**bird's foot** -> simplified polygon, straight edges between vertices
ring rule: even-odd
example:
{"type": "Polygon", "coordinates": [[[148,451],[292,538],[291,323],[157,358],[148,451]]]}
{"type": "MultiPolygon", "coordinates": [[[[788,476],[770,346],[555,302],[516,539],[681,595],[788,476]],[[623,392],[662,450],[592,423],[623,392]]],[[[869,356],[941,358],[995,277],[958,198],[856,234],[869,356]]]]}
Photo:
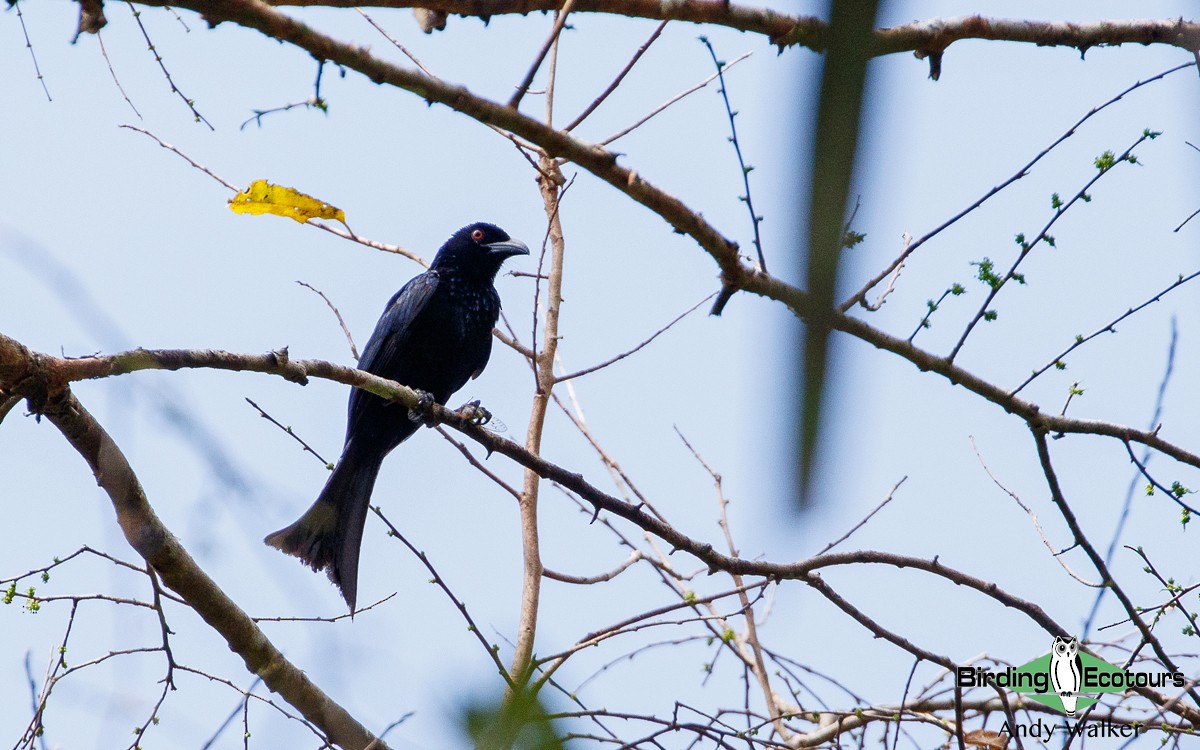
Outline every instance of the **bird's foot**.
{"type": "Polygon", "coordinates": [[[463,418],[472,424],[480,426],[487,425],[492,419],[492,415],[490,411],[481,405],[480,400],[473,400],[456,409],[456,413],[463,418]]]}
{"type": "Polygon", "coordinates": [[[431,393],[417,389],[414,389],[418,396],[418,403],[416,407],[408,409],[408,416],[410,420],[414,422],[423,423],[427,426],[433,425],[430,414],[430,410],[435,402],[435,398],[431,393]]]}

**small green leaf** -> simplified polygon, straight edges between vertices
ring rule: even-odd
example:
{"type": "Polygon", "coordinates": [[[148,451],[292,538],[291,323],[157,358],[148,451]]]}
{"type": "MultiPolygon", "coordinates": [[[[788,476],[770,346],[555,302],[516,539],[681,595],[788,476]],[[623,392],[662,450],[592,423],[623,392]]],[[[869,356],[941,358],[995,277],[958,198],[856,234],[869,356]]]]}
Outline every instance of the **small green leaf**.
{"type": "Polygon", "coordinates": [[[989,258],[985,257],[980,261],[970,263],[978,267],[977,278],[993,289],[999,288],[1003,283],[999,276],[994,272],[994,264],[989,258]]]}
{"type": "Polygon", "coordinates": [[[1110,150],[1106,150],[1094,160],[1094,165],[1099,171],[1104,172],[1115,166],[1116,160],[1115,154],[1110,150]]]}

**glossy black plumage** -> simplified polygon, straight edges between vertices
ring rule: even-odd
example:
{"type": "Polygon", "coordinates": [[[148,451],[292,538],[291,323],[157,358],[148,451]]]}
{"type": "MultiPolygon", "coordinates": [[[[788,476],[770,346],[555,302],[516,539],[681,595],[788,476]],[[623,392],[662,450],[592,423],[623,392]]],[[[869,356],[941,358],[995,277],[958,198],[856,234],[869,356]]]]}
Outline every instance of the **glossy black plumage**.
{"type": "MultiPolygon", "coordinates": [[[[492,224],[478,223],[460,229],[441,247],[427,272],[412,279],[389,301],[360,357],[358,368],[428,393],[440,405],[486,367],[492,347],[492,331],[500,312],[500,300],[492,282],[505,258],[528,253],[528,248],[492,224]]],[[[352,612],[355,608],[359,551],[372,490],[384,457],[417,430],[421,423],[411,418],[407,408],[354,388],[349,397],[347,429],[342,456],[313,506],[295,523],[266,537],[267,544],[295,556],[317,571],[324,569],[342,593],[352,612]]]]}

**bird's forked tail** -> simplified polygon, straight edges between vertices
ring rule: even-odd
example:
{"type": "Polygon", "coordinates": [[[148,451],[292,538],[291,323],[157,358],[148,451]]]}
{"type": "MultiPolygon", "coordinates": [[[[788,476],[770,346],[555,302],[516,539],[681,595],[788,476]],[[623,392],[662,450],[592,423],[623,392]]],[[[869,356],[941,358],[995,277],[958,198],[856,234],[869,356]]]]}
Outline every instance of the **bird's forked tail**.
{"type": "Polygon", "coordinates": [[[361,542],[371,495],[382,457],[362,456],[349,444],[346,451],[328,479],[316,501],[296,522],[265,537],[265,543],[301,560],[315,571],[325,570],[329,578],[339,588],[352,613],[355,608],[357,588],[357,573],[361,542]]]}

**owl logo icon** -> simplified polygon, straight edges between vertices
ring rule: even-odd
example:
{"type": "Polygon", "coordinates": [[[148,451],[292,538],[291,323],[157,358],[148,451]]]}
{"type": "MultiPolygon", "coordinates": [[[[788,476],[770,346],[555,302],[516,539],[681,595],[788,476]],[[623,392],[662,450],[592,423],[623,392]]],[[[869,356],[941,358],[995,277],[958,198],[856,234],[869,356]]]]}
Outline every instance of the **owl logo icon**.
{"type": "Polygon", "coordinates": [[[1082,684],[1082,671],[1077,637],[1066,638],[1055,636],[1051,652],[1050,675],[1054,690],[1059,697],[1068,716],[1075,717],[1079,691],[1082,684]]]}

